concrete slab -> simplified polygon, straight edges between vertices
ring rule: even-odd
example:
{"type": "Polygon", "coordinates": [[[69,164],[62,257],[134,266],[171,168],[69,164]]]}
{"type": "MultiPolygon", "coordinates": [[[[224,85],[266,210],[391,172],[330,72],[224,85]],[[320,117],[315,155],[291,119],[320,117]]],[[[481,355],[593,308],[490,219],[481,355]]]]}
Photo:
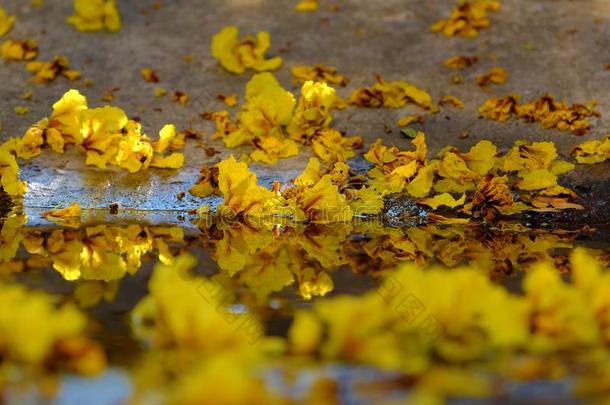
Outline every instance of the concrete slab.
{"type": "MultiPolygon", "coordinates": [[[[57,55],[68,56],[72,67],[83,71],[83,78],[74,85],[62,77],[47,85],[33,84],[22,63],[8,63],[0,67],[0,93],[5,105],[0,111],[1,139],[22,134],[29,125],[49,114],[51,104],[72,86],[84,93],[92,106],[105,104],[100,100],[105,91],[119,86],[112,104],[124,108],[130,116],[141,118],[145,131],[154,137],[164,123],[172,122],[180,129],[189,127],[203,132],[208,140],[213,126],[198,115],[202,112],[225,108],[215,97],[220,93],[242,93],[250,74],[236,76],[225,72],[209,54],[210,37],[225,25],[236,24],[244,34],[268,29],[272,39],[271,55],[281,55],[285,62],[276,75],[284,86],[296,92],[299,87],[290,81],[290,65],[320,63],[336,66],[352,80],[348,86],[337,91],[345,97],[355,87],[373,82],[374,73],[391,80],[405,79],[429,91],[435,99],[450,93],[465,101],[464,109],[443,108],[439,114],[427,116],[423,125],[432,153],[449,143],[465,149],[482,139],[489,139],[505,150],[517,139],[553,140],[566,158],[574,144],[610,133],[610,71],[603,69],[610,60],[610,2],[603,0],[542,0],[534,2],[504,0],[500,12],[491,13],[491,27],[474,39],[452,38],[430,33],[429,24],[449,14],[452,2],[436,0],[342,1],[338,12],[328,11],[333,2],[322,0],[320,11],[309,13],[295,12],[292,0],[181,0],[165,1],[139,0],[119,2],[124,28],[118,33],[80,33],[64,22],[71,11],[71,1],[47,0],[41,9],[19,0],[7,0],[2,5],[18,18],[9,38],[36,38],[42,61],[57,55]],[[571,103],[597,99],[602,117],[594,120],[591,131],[584,137],[541,128],[537,125],[512,120],[504,124],[478,118],[477,108],[486,98],[511,92],[521,94],[527,101],[547,92],[571,103]],[[155,85],[143,81],[138,70],[151,66],[161,78],[159,85],[170,91],[188,91],[191,100],[184,106],[154,97],[155,85]],[[441,66],[444,59],[454,54],[477,54],[481,62],[463,72],[466,82],[458,86],[450,83],[451,72],[441,66]],[[483,91],[474,84],[474,77],[495,65],[508,69],[508,83],[483,91]],[[16,116],[12,107],[26,104],[31,110],[26,116],[16,116]],[[30,89],[34,95],[31,101],[22,100],[19,96],[30,89]],[[192,63],[181,59],[186,53],[194,56],[192,63]],[[83,79],[92,79],[93,87],[85,88],[83,79]],[[471,134],[466,140],[458,137],[465,129],[471,134]]],[[[174,196],[190,187],[201,164],[212,160],[190,140],[186,148],[187,163],[182,171],[153,170],[149,173],[133,175],[119,171],[104,172],[84,165],[83,159],[74,150],[60,156],[47,151],[41,157],[23,165],[22,177],[31,183],[24,201],[25,207],[42,208],[77,200],[84,208],[104,208],[115,200],[125,207],[149,210],[189,210],[206,202],[189,196],[180,202],[174,196]]],[[[336,114],[335,126],[352,134],[362,134],[368,143],[381,136],[389,144],[408,147],[395,124],[397,117],[419,110],[415,106],[396,110],[351,108],[336,114]],[[384,133],[384,125],[391,127],[391,133],[384,133]]],[[[586,218],[599,221],[610,218],[599,205],[610,198],[610,165],[580,168],[564,178],[567,185],[580,186],[585,203],[595,210],[586,218]]],[[[310,154],[305,150],[298,157],[281,161],[277,166],[253,165],[265,182],[277,177],[286,182],[303,168],[310,154]]],[[[224,156],[241,150],[227,151],[219,142],[209,141],[224,156]]]]}

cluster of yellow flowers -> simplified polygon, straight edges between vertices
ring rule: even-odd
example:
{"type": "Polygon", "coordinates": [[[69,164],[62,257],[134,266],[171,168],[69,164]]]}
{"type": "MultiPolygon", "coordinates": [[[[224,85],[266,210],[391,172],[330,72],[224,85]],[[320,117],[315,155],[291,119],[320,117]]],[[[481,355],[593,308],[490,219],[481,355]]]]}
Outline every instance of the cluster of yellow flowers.
{"type": "Polygon", "coordinates": [[[350,96],[349,100],[350,104],[367,107],[376,108],[380,107],[397,108],[403,107],[409,103],[413,103],[431,112],[439,111],[434,105],[431,96],[425,91],[405,81],[397,81],[387,82],[382,77],[378,76],[375,83],[369,87],[365,87],[354,90],[350,96]]]}
{"type": "Polygon", "coordinates": [[[140,123],[128,119],[124,111],[119,108],[108,106],[90,109],[87,105],[87,99],[76,90],[70,90],[57,102],[53,105],[53,111],[50,117],[41,120],[26,131],[22,138],[11,138],[0,146],[0,183],[4,191],[11,196],[22,196],[26,190],[26,184],[20,181],[18,175],[18,165],[15,157],[28,160],[41,154],[42,146],[47,145],[55,152],[63,153],[66,145],[76,145],[86,153],[86,163],[103,169],[109,164],[123,168],[133,173],[152,167],[180,169],[184,163],[184,154],[177,152],[166,154],[167,150],[184,147],[185,134],[176,132],[174,125],[170,124],[164,126],[159,133],[159,140],[152,142],[147,135],[141,133],[140,123]]]}
{"type": "MultiPolygon", "coordinates": [[[[442,205],[473,218],[491,219],[499,215],[513,215],[526,211],[549,212],[565,209],[583,209],[580,205],[571,201],[577,196],[573,191],[556,183],[558,176],[574,169],[574,164],[559,159],[553,142],[516,142],[504,157],[500,155],[495,145],[488,141],[480,141],[465,154],[451,146],[444,148],[436,159],[428,160],[425,134],[418,133],[412,143],[416,146],[414,151],[402,151],[395,147],[386,147],[379,138],[365,154],[365,158],[375,166],[368,172],[368,179],[361,178],[352,182],[348,165],[340,161],[324,170],[317,158],[311,158],[303,173],[293,181],[293,186],[279,192],[279,183],[269,190],[257,184],[256,175],[249,171],[246,163],[235,161],[233,157],[222,161],[213,168],[205,167],[190,193],[202,197],[215,193],[224,195],[224,202],[219,209],[219,215],[229,217],[250,217],[289,216],[298,221],[304,220],[318,222],[349,221],[354,214],[378,214],[383,208],[385,196],[406,192],[420,204],[436,210],[442,205]]],[[[436,220],[459,222],[469,219],[451,219],[435,215],[436,220]]]]}
{"type": "Polygon", "coordinates": [[[426,160],[427,150],[424,133],[418,133],[412,142],[417,148],[413,151],[401,151],[395,147],[387,147],[379,140],[371,146],[364,157],[376,166],[369,171],[369,185],[382,196],[405,191],[421,204],[429,206],[434,210],[443,205],[451,208],[462,207],[461,211],[471,215],[478,212],[486,218],[493,218],[496,214],[511,215],[527,210],[538,211],[552,211],[568,208],[583,208],[568,201],[575,196],[573,191],[557,184],[557,176],[573,169],[575,165],[557,159],[557,152],[553,142],[517,142],[505,156],[500,156],[495,145],[485,140],[478,143],[465,154],[450,145],[439,152],[438,159],[426,160]],[[456,194],[462,197],[455,199],[456,194]]]}
{"type": "Polygon", "coordinates": [[[329,127],[333,118],[330,111],[334,108],[341,108],[345,105],[336,95],[334,89],[325,83],[308,81],[303,84],[298,102],[291,93],[283,88],[271,73],[265,72],[253,76],[246,86],[245,99],[237,115],[237,123],[231,121],[228,111],[222,111],[209,114],[209,118],[215,121],[216,127],[214,138],[221,138],[227,147],[231,148],[243,145],[252,145],[255,150],[250,154],[251,160],[272,164],[276,163],[278,159],[297,155],[299,151],[298,144],[310,145],[317,156],[326,161],[343,161],[355,155],[353,149],[362,145],[361,137],[345,137],[338,131],[329,127]]]}
{"type": "Polygon", "coordinates": [[[204,171],[210,175],[200,176],[199,182],[190,190],[200,196],[209,193],[216,192],[223,196],[223,202],[218,208],[219,216],[226,219],[239,218],[250,218],[288,217],[297,222],[306,221],[320,223],[329,223],[350,221],[354,214],[378,214],[383,207],[383,199],[366,187],[358,189],[352,188],[349,183],[350,176],[348,164],[338,161],[325,169],[317,158],[310,158],[307,166],[302,174],[293,180],[293,185],[280,192],[277,181],[271,190],[259,185],[255,174],[250,172],[245,162],[238,162],[231,156],[217,164],[217,175],[210,169],[204,171]]]}
{"type": "Polygon", "coordinates": [[[239,74],[243,73],[248,69],[252,69],[258,72],[278,69],[281,65],[282,61],[282,57],[274,57],[270,59],[265,59],[265,54],[270,46],[270,36],[268,32],[263,31],[258,33],[256,37],[248,36],[241,40],[239,38],[239,29],[234,26],[227,26],[212,37],[211,46],[211,55],[216,58],[225,69],[232,73],[239,74]]]}
{"type": "Polygon", "coordinates": [[[56,298],[43,292],[31,291],[20,285],[0,282],[0,358],[0,389],[17,373],[31,377],[41,375],[49,376],[62,371],[75,372],[91,376],[103,371],[106,365],[105,355],[101,347],[87,338],[85,334],[87,319],[75,306],[68,304],[59,306],[56,298]]]}
{"type": "Polygon", "coordinates": [[[599,116],[598,112],[594,110],[595,101],[591,101],[585,104],[574,104],[570,106],[562,102],[555,101],[551,96],[547,95],[542,96],[528,103],[519,103],[519,97],[511,95],[504,97],[495,97],[486,101],[479,107],[479,111],[484,117],[501,122],[507,121],[513,115],[527,122],[539,122],[544,129],[554,128],[561,131],[571,131],[577,135],[583,135],[589,130],[590,124],[587,118],[593,116],[599,116]]]}
{"type": "Polygon", "coordinates": [[[119,108],[108,106],[97,108],[89,108],[85,97],[76,90],[70,90],[64,94],[62,98],[53,105],[53,111],[50,117],[41,120],[27,130],[22,138],[12,138],[1,147],[5,150],[10,151],[22,159],[30,159],[40,154],[42,146],[47,145],[54,151],[62,153],[67,145],[75,145],[85,151],[87,164],[103,168],[110,164],[126,169],[132,173],[152,167],[165,168],[181,168],[184,162],[184,156],[177,152],[165,155],[168,149],[180,148],[184,146],[184,134],[177,133],[173,124],[164,125],[159,134],[159,140],[152,142],[147,135],[141,133],[140,123],[128,119],[124,111],[119,108]]]}
{"type": "Polygon", "coordinates": [[[74,0],[74,14],[67,18],[67,22],[75,27],[79,31],[99,31],[103,30],[114,31],[119,31],[121,28],[121,20],[119,12],[116,5],[116,0],[74,0]]]}
{"type": "Polygon", "coordinates": [[[441,32],[447,36],[459,35],[463,37],[476,37],[480,30],[488,28],[490,23],[488,11],[498,11],[500,8],[500,2],[497,0],[459,0],[448,19],[438,21],[431,26],[432,32],[441,32]]]}
{"type": "Polygon", "coordinates": [[[569,372],[569,367],[600,366],[607,362],[610,331],[610,273],[603,271],[593,258],[578,248],[571,254],[572,282],[566,283],[550,262],[539,262],[527,273],[522,284],[523,295],[513,295],[504,288],[489,281],[487,277],[476,269],[464,268],[448,271],[437,267],[424,271],[412,265],[405,265],[395,272],[390,273],[379,288],[362,296],[343,296],[317,301],[312,311],[304,310],[297,312],[289,334],[291,353],[303,355],[320,356],[325,360],[338,360],[372,365],[384,369],[398,370],[414,379],[414,388],[450,395],[484,396],[493,394],[494,374],[500,373],[509,378],[561,377],[569,372]],[[435,387],[426,386],[427,377],[443,364],[464,367],[475,363],[478,371],[487,367],[492,373],[479,384],[442,386],[443,378],[435,379],[435,387]],[[554,354],[572,359],[561,363],[564,367],[549,367],[548,361],[554,354]],[[586,353],[598,353],[593,356],[582,355],[586,353]]]}

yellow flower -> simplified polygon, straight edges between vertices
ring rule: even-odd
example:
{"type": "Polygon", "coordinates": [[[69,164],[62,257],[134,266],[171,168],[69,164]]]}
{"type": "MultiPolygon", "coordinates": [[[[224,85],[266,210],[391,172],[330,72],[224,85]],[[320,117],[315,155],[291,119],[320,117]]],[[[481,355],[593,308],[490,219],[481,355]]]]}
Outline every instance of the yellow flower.
{"type": "Polygon", "coordinates": [[[339,74],[336,68],[319,64],[311,66],[305,65],[296,65],[291,67],[291,71],[293,79],[302,84],[308,81],[319,82],[324,82],[344,86],[348,85],[348,79],[344,76],[339,74]]]}
{"type": "MultiPolygon", "coordinates": [[[[470,169],[465,158],[456,151],[450,150],[445,151],[437,162],[437,169],[439,176],[448,179],[454,179],[458,184],[472,183],[481,177],[479,174],[470,169]]],[[[493,159],[493,154],[491,158],[493,159]]]]}
{"type": "Polygon", "coordinates": [[[27,70],[35,75],[35,82],[43,84],[53,81],[58,75],[61,75],[72,81],[77,80],[81,75],[80,71],[70,69],[68,59],[65,57],[55,57],[51,62],[37,61],[39,60],[33,61],[27,63],[26,68],[27,70]]]}
{"type": "Polygon", "coordinates": [[[462,101],[456,97],[451,95],[447,95],[442,97],[439,101],[439,105],[442,105],[449,104],[453,106],[458,109],[459,109],[463,108],[463,104],[464,105],[462,101]]]}
{"type": "Polygon", "coordinates": [[[350,207],[355,215],[372,215],[379,214],[384,207],[384,201],[381,194],[371,187],[363,187],[363,188],[349,192],[348,193],[350,200],[350,207]]]}
{"type": "Polygon", "coordinates": [[[2,186],[2,190],[11,196],[16,197],[22,196],[26,190],[26,183],[19,180],[18,174],[19,170],[18,164],[15,158],[10,151],[7,151],[4,147],[0,146],[0,185],[2,186]]]}
{"type": "Polygon", "coordinates": [[[292,183],[298,187],[307,187],[312,186],[319,181],[322,175],[320,162],[316,157],[311,157],[302,173],[294,179],[293,178],[292,183]]]}
{"type": "Polygon", "coordinates": [[[454,69],[463,69],[472,65],[478,62],[478,57],[474,56],[470,57],[461,55],[456,55],[451,57],[450,57],[443,62],[443,66],[447,68],[454,69]]]}
{"type": "Polygon", "coordinates": [[[464,207],[464,211],[470,213],[473,207],[481,207],[492,206],[504,215],[510,215],[522,212],[524,209],[528,208],[525,204],[516,202],[513,197],[513,194],[508,184],[508,176],[497,176],[489,175],[479,182],[475,191],[472,202],[464,207]]]}
{"type": "Polygon", "coordinates": [[[185,105],[188,101],[189,100],[189,96],[186,92],[182,91],[173,91],[171,95],[171,99],[173,102],[177,102],[181,104],[181,105],[185,105]]]}
{"type": "Polygon", "coordinates": [[[453,198],[450,194],[446,193],[442,193],[430,198],[420,199],[416,203],[430,206],[435,211],[439,206],[443,205],[452,208],[463,205],[466,199],[466,195],[464,194],[457,200],[453,198]]]}
{"type": "Polygon", "coordinates": [[[274,135],[282,135],[283,131],[282,127],[286,125],[290,122],[295,103],[294,96],[289,92],[282,88],[273,75],[265,72],[253,76],[246,86],[246,101],[238,115],[239,121],[238,128],[248,132],[251,136],[274,135]]]}
{"type": "Polygon", "coordinates": [[[60,132],[66,143],[72,143],[78,145],[82,144],[83,138],[81,134],[81,113],[88,108],[86,98],[80,94],[78,90],[71,89],[64,94],[60,100],[53,104],[53,111],[49,119],[49,127],[57,129],[60,132]]]}
{"type": "Polygon", "coordinates": [[[237,94],[233,93],[227,95],[221,94],[220,94],[216,97],[226,105],[230,107],[235,107],[238,103],[238,98],[237,94]]]}
{"type": "MultiPolygon", "coordinates": [[[[485,140],[474,145],[467,154],[449,145],[440,151],[438,159],[426,161],[426,147],[424,133],[419,133],[412,142],[416,145],[416,151],[404,151],[386,147],[378,140],[364,156],[375,165],[368,173],[368,185],[382,196],[406,191],[413,197],[418,198],[421,204],[428,205],[434,210],[443,204],[452,208],[464,205],[460,211],[471,214],[473,210],[481,210],[487,219],[491,219],[496,211],[504,215],[516,214],[526,210],[546,212],[564,209],[583,209],[581,205],[570,202],[576,196],[573,191],[557,184],[557,176],[573,170],[575,165],[558,159],[555,145],[551,142],[528,143],[521,141],[516,142],[505,157],[500,156],[495,145],[485,140]],[[454,199],[455,194],[464,194],[458,201],[454,199]],[[433,191],[440,194],[426,198],[433,191]]],[[[432,215],[439,221],[443,218],[432,215]]]]}
{"type": "Polygon", "coordinates": [[[552,164],[557,157],[557,151],[553,142],[546,141],[540,142],[534,142],[530,143],[525,141],[517,141],[507,154],[504,160],[503,167],[504,171],[511,171],[526,172],[541,169],[550,169],[552,164]]]}
{"type": "Polygon", "coordinates": [[[380,138],[375,142],[364,155],[365,158],[376,166],[368,172],[369,185],[382,195],[401,192],[417,172],[424,164],[427,152],[424,133],[419,132],[411,142],[416,147],[415,151],[401,151],[396,147],[388,147],[384,146],[380,138]]]}
{"type": "Polygon", "coordinates": [[[69,207],[63,208],[57,208],[47,211],[42,214],[45,218],[50,219],[76,218],[80,217],[81,209],[78,203],[72,203],[69,207]]]}
{"type": "Polygon", "coordinates": [[[83,138],[82,145],[87,150],[87,164],[92,164],[104,169],[107,163],[113,163],[118,152],[118,145],[123,135],[121,131],[127,125],[128,119],[123,110],[119,108],[108,106],[85,110],[80,113],[81,127],[80,132],[83,138]]]}
{"type": "Polygon", "coordinates": [[[219,162],[217,166],[219,171],[218,180],[218,187],[224,199],[223,203],[218,208],[221,215],[229,217],[249,216],[260,217],[271,214],[271,210],[276,203],[276,197],[274,193],[259,185],[255,174],[249,171],[247,164],[242,162],[236,162],[232,154],[229,158],[219,162]]]}
{"type": "Polygon", "coordinates": [[[483,87],[489,86],[491,84],[495,84],[500,85],[506,83],[507,79],[507,73],[505,69],[500,67],[495,67],[488,70],[484,75],[477,76],[476,81],[476,85],[483,87]]]}
{"type": "Polygon", "coordinates": [[[119,31],[121,28],[121,19],[116,4],[116,0],[74,0],[74,8],[75,14],[68,17],[66,21],[80,31],[100,31],[105,29],[109,31],[119,31]]]}
{"type": "Polygon", "coordinates": [[[16,19],[16,17],[11,15],[8,15],[4,9],[5,8],[0,7],[0,36],[2,36],[6,34],[11,31],[13,25],[16,19]]]}
{"type": "Polygon", "coordinates": [[[159,140],[152,143],[153,149],[157,152],[163,152],[169,148],[182,148],[184,145],[185,133],[177,133],[176,130],[175,125],[171,124],[165,124],[159,132],[159,140]]]}
{"type": "Polygon", "coordinates": [[[29,111],[29,107],[25,106],[15,106],[14,109],[15,113],[19,115],[24,115],[28,113],[29,111]]]}
{"type": "Polygon", "coordinates": [[[610,135],[606,135],[602,140],[591,140],[583,142],[574,148],[572,152],[578,162],[582,164],[592,164],[602,162],[610,158],[610,135]]]}
{"type": "Polygon", "coordinates": [[[466,162],[469,169],[480,175],[485,175],[495,166],[496,162],[497,147],[488,140],[482,140],[472,147],[468,153],[461,155],[466,162]]]}
{"type": "MultiPolygon", "coordinates": [[[[305,253],[305,262],[301,264],[296,273],[300,283],[309,281],[312,288],[308,291],[310,294],[332,290],[332,280],[323,275],[323,270],[330,271],[347,264],[347,259],[344,253],[344,245],[349,238],[352,227],[351,222],[340,223],[336,223],[322,224],[318,223],[312,224],[308,224],[303,230],[297,234],[296,241],[299,249],[305,253]]],[[[290,254],[295,257],[295,252],[290,254]]],[[[288,240],[289,243],[293,241],[288,240]]]]}
{"type": "Polygon", "coordinates": [[[528,103],[524,103],[520,104],[515,96],[509,96],[501,98],[493,98],[488,100],[479,107],[479,112],[485,117],[494,120],[505,121],[513,115],[527,122],[539,122],[541,126],[545,129],[555,128],[561,131],[571,131],[577,135],[583,135],[589,130],[590,124],[587,118],[593,116],[599,116],[598,112],[594,110],[595,100],[591,100],[585,104],[574,104],[570,106],[565,103],[556,101],[551,96],[545,95],[528,103]]]}
{"type": "Polygon", "coordinates": [[[206,164],[201,167],[199,177],[193,186],[188,190],[192,195],[198,197],[205,197],[213,193],[218,192],[218,167],[212,167],[206,164]]]}
{"type": "Polygon", "coordinates": [[[408,103],[413,103],[423,108],[432,112],[436,112],[438,108],[433,105],[431,96],[425,91],[405,81],[400,81],[386,82],[382,77],[377,77],[377,82],[370,87],[365,87],[357,89],[350,95],[349,102],[355,105],[374,108],[382,107],[395,108],[399,108],[404,106],[408,103]]]}
{"type": "Polygon", "coordinates": [[[143,79],[147,82],[151,83],[155,83],[159,82],[159,78],[153,69],[149,68],[143,68],[139,71],[143,79]]]}
{"type": "Polygon", "coordinates": [[[226,137],[232,133],[236,132],[237,127],[233,121],[231,120],[229,112],[225,110],[220,111],[209,113],[204,113],[203,117],[214,122],[216,129],[211,139],[222,139],[226,137]]]}
{"type": "Polygon", "coordinates": [[[250,154],[253,161],[262,162],[269,164],[275,164],[281,158],[285,158],[295,156],[299,153],[299,149],[297,143],[290,139],[282,139],[268,134],[267,136],[257,137],[253,140],[253,144],[257,149],[250,154]]]}
{"type": "Polygon", "coordinates": [[[204,118],[212,120],[217,124],[214,138],[221,138],[226,146],[230,148],[249,144],[256,149],[249,155],[252,160],[275,165],[278,159],[298,155],[298,146],[292,139],[285,139],[286,126],[291,122],[295,103],[294,96],[283,88],[271,73],[265,72],[254,75],[246,85],[245,101],[237,115],[237,124],[232,121],[227,111],[222,111],[203,114],[204,118]]]}
{"type": "Polygon", "coordinates": [[[321,82],[306,81],[301,88],[301,95],[298,101],[291,121],[288,127],[288,133],[296,140],[306,143],[315,131],[324,128],[328,128],[332,121],[331,109],[335,103],[335,90],[326,84],[321,82]]]}
{"type": "Polygon", "coordinates": [[[185,158],[182,153],[176,152],[166,156],[153,155],[150,165],[150,167],[163,168],[178,169],[183,167],[185,158]]]}
{"type": "Polygon", "coordinates": [[[409,183],[406,188],[406,189],[410,195],[416,198],[421,198],[425,197],[429,193],[433,186],[434,176],[436,172],[437,166],[434,164],[428,164],[423,167],[419,170],[417,174],[409,183]]]}
{"type": "Polygon", "coordinates": [[[447,36],[459,35],[465,37],[474,37],[478,35],[479,30],[489,27],[490,22],[487,11],[498,11],[501,3],[497,0],[467,0],[465,1],[459,1],[452,11],[450,16],[445,20],[441,20],[433,24],[430,29],[434,32],[441,32],[447,36]]]}
{"type": "Polygon", "coordinates": [[[516,106],[516,115],[527,122],[538,121],[544,129],[555,128],[561,131],[571,131],[577,135],[582,135],[586,133],[590,127],[587,117],[594,116],[599,116],[598,112],[594,110],[595,100],[592,100],[584,104],[574,104],[570,106],[565,103],[556,101],[547,94],[533,101],[520,105],[516,106]]]}
{"type": "MultiPolygon", "coordinates": [[[[65,345],[76,338],[85,339],[83,334],[86,323],[86,317],[72,305],[57,306],[54,298],[46,293],[26,290],[24,287],[16,285],[3,285],[0,289],[0,305],[2,309],[0,313],[0,351],[5,361],[34,366],[38,365],[42,367],[44,362],[52,358],[54,353],[60,354],[65,345]]],[[[91,349],[97,352],[96,357],[98,361],[89,370],[93,372],[101,371],[104,367],[105,361],[100,349],[91,343],[87,342],[91,349]]]]}
{"type": "Polygon", "coordinates": [[[557,176],[549,171],[545,169],[538,169],[530,171],[524,174],[522,179],[517,183],[517,187],[522,190],[529,190],[527,191],[539,190],[549,188],[557,185],[557,176]]]}
{"type": "Polygon", "coordinates": [[[516,107],[518,103],[518,99],[514,96],[509,96],[505,97],[497,97],[486,100],[479,108],[479,113],[483,116],[490,119],[502,122],[507,121],[516,111],[516,107]]]}
{"type": "Polygon", "coordinates": [[[347,160],[355,156],[355,149],[363,147],[363,141],[362,137],[358,136],[347,137],[342,135],[341,132],[331,128],[323,128],[314,133],[311,139],[311,145],[314,153],[323,160],[329,162],[337,161],[342,162],[347,160]]]}
{"type": "Polygon", "coordinates": [[[318,9],[319,5],[318,0],[301,0],[295,5],[295,9],[298,11],[314,11],[318,9]]]}
{"type": "Polygon", "coordinates": [[[232,73],[239,74],[244,73],[246,69],[253,69],[259,72],[269,70],[274,70],[279,68],[282,62],[280,56],[265,60],[265,53],[270,46],[270,34],[264,31],[258,33],[256,37],[248,36],[241,40],[239,38],[239,31],[237,27],[233,26],[227,26],[212,37],[211,48],[212,56],[217,59],[224,68],[232,73]]]}
{"type": "Polygon", "coordinates": [[[38,48],[35,41],[31,39],[27,39],[25,40],[7,40],[0,46],[0,54],[5,61],[28,61],[34,59],[38,54],[38,48]]]}
{"type": "Polygon", "coordinates": [[[409,125],[414,122],[421,123],[423,123],[424,119],[423,118],[420,114],[411,114],[403,117],[397,120],[397,125],[404,127],[409,125]]]}
{"type": "Polygon", "coordinates": [[[345,196],[339,192],[338,187],[332,183],[332,176],[328,174],[323,176],[316,184],[302,192],[297,198],[296,205],[303,213],[303,217],[310,221],[320,223],[344,222],[352,219],[353,213],[345,196]]]}
{"type": "Polygon", "coordinates": [[[418,373],[426,370],[430,361],[428,353],[439,356],[445,360],[458,362],[482,358],[488,354],[490,349],[514,348],[527,343],[527,307],[521,298],[511,296],[502,288],[491,283],[484,274],[473,268],[458,269],[449,273],[437,268],[425,272],[413,265],[407,265],[392,273],[380,288],[361,297],[341,296],[317,302],[311,315],[299,315],[289,333],[292,345],[303,353],[312,353],[318,347],[325,358],[353,361],[402,371],[408,373],[418,373]],[[322,325],[326,326],[325,331],[316,332],[322,325]],[[482,299],[491,305],[479,305],[482,299]],[[304,325],[309,325],[310,331],[304,330],[304,325]],[[478,291],[475,295],[467,292],[478,291]]]}

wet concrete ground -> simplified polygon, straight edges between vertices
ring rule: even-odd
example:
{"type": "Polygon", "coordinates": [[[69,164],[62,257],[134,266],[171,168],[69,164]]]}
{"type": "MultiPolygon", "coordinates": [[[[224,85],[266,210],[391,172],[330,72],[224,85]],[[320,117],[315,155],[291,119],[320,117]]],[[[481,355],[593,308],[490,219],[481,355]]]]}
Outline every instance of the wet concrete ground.
{"type": "MultiPolygon", "coordinates": [[[[8,38],[35,38],[40,48],[40,60],[67,55],[73,68],[81,70],[84,78],[74,84],[60,77],[49,85],[33,84],[22,63],[7,63],[0,68],[0,95],[5,105],[0,111],[1,139],[22,134],[29,125],[49,114],[52,103],[73,86],[86,95],[92,107],[106,103],[100,100],[106,90],[119,87],[112,104],[141,119],[145,132],[154,137],[164,123],[175,123],[178,129],[192,128],[203,133],[203,140],[223,153],[213,158],[206,157],[197,140],[186,143],[186,167],[179,171],[159,170],[133,175],[119,170],[108,172],[85,166],[81,155],[72,150],[61,156],[47,151],[42,156],[23,165],[22,177],[30,183],[24,206],[41,208],[74,201],[86,208],[106,208],[110,202],[119,202],[122,207],[149,210],[187,210],[201,205],[203,201],[188,195],[182,202],[174,197],[192,184],[202,163],[245,150],[226,151],[220,142],[208,141],[213,126],[198,115],[202,112],[225,108],[215,95],[233,93],[241,94],[250,74],[236,76],[225,72],[209,54],[210,37],[228,23],[238,25],[244,34],[265,30],[271,32],[272,46],[269,55],[282,55],[285,64],[275,73],[283,85],[296,93],[299,87],[290,81],[290,65],[322,63],[338,67],[352,81],[337,92],[346,97],[354,87],[371,83],[377,73],[390,80],[405,79],[430,92],[435,100],[449,93],[465,101],[463,110],[445,107],[437,115],[428,115],[422,126],[432,153],[449,143],[465,149],[482,139],[490,139],[505,151],[517,139],[553,140],[566,158],[573,146],[587,139],[599,138],[610,132],[610,71],[603,68],[610,60],[610,2],[603,0],[539,0],[531,2],[505,0],[499,13],[491,13],[491,27],[473,39],[440,36],[429,31],[430,23],[449,15],[451,1],[341,1],[339,11],[330,11],[331,1],[321,1],[321,10],[311,13],[295,12],[292,0],[181,0],[163,1],[143,0],[118,2],[124,25],[119,33],[79,33],[64,22],[71,11],[70,1],[46,0],[43,8],[32,8],[27,1],[7,0],[2,5],[18,19],[8,38]],[[592,130],[584,138],[513,120],[503,123],[478,118],[477,107],[488,97],[519,93],[525,101],[547,93],[570,103],[598,99],[601,118],[592,119],[592,130]],[[146,83],[138,73],[142,67],[154,68],[161,80],[158,85],[170,91],[185,90],[191,98],[186,106],[154,97],[155,84],[146,83]],[[442,68],[442,61],[453,54],[478,55],[481,61],[463,72],[465,83],[452,86],[450,79],[455,72],[442,68]],[[509,73],[508,83],[484,91],[474,84],[474,78],[494,66],[503,66],[509,73]],[[31,110],[25,117],[14,114],[13,106],[27,105],[31,110]],[[30,89],[34,95],[32,101],[24,101],[19,96],[30,89]],[[94,82],[90,89],[82,85],[87,78],[94,82]],[[466,140],[458,137],[464,130],[471,134],[466,140]],[[182,59],[186,54],[194,55],[192,63],[182,59]]],[[[415,106],[395,110],[350,108],[335,115],[335,127],[364,137],[368,144],[380,136],[388,143],[407,148],[409,142],[401,136],[395,120],[407,113],[420,112],[415,106]],[[384,133],[384,125],[390,126],[391,133],[384,133]]],[[[610,165],[584,166],[564,177],[564,184],[574,186],[590,209],[582,219],[599,222],[610,218],[603,207],[610,197],[610,165]]],[[[283,160],[276,166],[252,165],[263,180],[289,180],[303,168],[310,154],[305,150],[296,158],[283,160]]]]}

